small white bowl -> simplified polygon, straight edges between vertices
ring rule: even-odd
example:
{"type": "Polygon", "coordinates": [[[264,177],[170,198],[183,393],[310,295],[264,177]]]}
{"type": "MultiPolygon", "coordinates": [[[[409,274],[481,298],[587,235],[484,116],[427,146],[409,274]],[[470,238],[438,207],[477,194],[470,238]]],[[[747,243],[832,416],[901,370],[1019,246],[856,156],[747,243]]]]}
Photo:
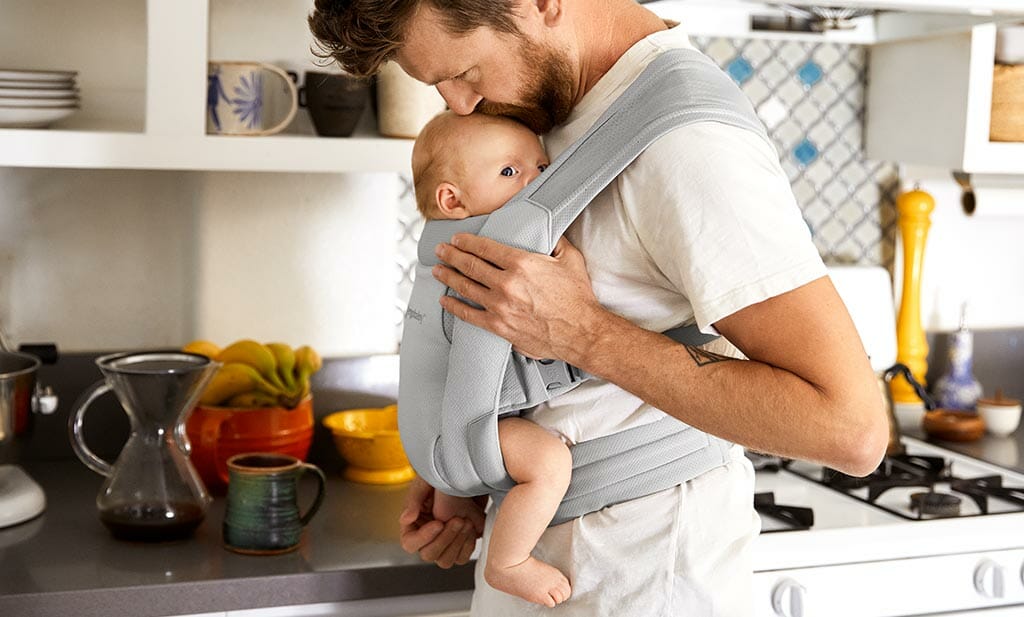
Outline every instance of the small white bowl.
{"type": "Polygon", "coordinates": [[[1018,428],[1021,417],[1021,405],[1019,400],[1000,397],[979,399],[976,406],[977,413],[984,419],[987,431],[993,435],[1005,437],[1010,435],[1018,428]]]}

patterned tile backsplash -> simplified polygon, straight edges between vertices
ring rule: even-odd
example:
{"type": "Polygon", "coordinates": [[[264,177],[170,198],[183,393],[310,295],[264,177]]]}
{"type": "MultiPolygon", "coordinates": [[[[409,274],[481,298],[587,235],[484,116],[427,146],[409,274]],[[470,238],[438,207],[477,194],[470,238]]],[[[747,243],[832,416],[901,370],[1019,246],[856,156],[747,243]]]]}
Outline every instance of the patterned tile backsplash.
{"type": "MultiPolygon", "coordinates": [[[[817,248],[827,264],[891,265],[894,257],[895,221],[895,199],[898,189],[898,170],[895,164],[863,159],[863,123],[868,55],[866,47],[813,42],[694,37],[694,44],[718,63],[749,97],[773,139],[817,248]]],[[[416,210],[410,178],[402,177],[404,187],[399,208],[398,292],[395,303],[395,318],[399,331],[413,280],[416,244],[423,223],[416,210]]]]}

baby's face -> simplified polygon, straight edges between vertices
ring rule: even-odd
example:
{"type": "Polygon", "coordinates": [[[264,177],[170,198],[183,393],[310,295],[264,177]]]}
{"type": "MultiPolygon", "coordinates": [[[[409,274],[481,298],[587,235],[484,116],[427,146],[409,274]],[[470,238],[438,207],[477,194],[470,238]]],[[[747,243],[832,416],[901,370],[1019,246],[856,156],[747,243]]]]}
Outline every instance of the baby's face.
{"type": "Polygon", "coordinates": [[[497,123],[489,122],[462,132],[458,149],[462,172],[459,184],[462,192],[462,202],[471,216],[487,214],[499,208],[547,167],[549,160],[537,136],[527,128],[511,121],[497,123]]]}

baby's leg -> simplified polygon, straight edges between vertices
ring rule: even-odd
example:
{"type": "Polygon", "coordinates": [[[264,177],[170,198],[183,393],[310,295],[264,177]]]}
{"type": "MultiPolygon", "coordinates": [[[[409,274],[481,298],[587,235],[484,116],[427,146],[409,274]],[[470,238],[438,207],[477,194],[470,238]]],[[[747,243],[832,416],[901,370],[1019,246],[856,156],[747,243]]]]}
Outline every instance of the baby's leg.
{"type": "Polygon", "coordinates": [[[503,500],[493,527],[488,549],[484,578],[492,587],[536,603],[552,607],[568,598],[571,592],[568,579],[557,569],[532,557],[531,552],[552,518],[568,486],[571,473],[571,456],[567,447],[559,438],[533,422],[513,417],[498,421],[498,428],[501,451],[509,474],[517,483],[503,500]]]}

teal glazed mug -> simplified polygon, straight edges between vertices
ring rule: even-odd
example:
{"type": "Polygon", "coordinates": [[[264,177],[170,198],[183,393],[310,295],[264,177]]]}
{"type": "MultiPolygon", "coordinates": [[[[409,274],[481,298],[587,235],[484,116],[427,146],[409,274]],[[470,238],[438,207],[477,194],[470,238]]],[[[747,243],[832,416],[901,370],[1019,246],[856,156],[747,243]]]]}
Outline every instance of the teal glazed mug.
{"type": "Polygon", "coordinates": [[[303,529],[316,513],[323,501],[326,479],[321,470],[292,456],[272,453],[248,453],[233,456],[227,460],[229,478],[222,532],[225,548],[240,553],[262,555],[284,553],[299,547],[303,529]],[[305,513],[301,513],[298,502],[299,480],[310,471],[317,482],[316,497],[305,513]]]}

